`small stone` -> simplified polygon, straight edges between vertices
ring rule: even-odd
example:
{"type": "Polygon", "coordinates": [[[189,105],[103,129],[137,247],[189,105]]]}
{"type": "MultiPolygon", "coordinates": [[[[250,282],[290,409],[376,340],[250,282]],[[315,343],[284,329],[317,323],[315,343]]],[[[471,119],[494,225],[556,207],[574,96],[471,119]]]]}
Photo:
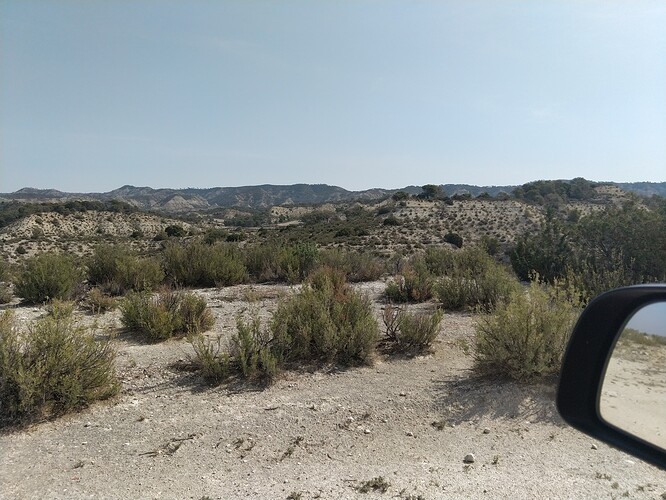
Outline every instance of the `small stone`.
{"type": "Polygon", "coordinates": [[[470,453],[464,457],[464,463],[469,464],[473,463],[475,462],[475,458],[474,454],[470,453]]]}
{"type": "Polygon", "coordinates": [[[410,431],[409,431],[405,433],[407,434],[406,435],[409,437],[414,437],[414,433],[410,431]]]}
{"type": "Polygon", "coordinates": [[[371,433],[370,429],[366,428],[364,431],[365,434],[369,434],[371,433]]]}
{"type": "Polygon", "coordinates": [[[352,423],[354,422],[354,418],[353,416],[349,416],[346,418],[346,422],[348,423],[352,423]]]}
{"type": "Polygon", "coordinates": [[[488,428],[484,428],[483,430],[483,434],[488,434],[490,433],[490,429],[488,428]]]}
{"type": "Polygon", "coordinates": [[[403,391],[399,393],[399,396],[404,397],[408,396],[407,395],[407,393],[403,391]]]}
{"type": "Polygon", "coordinates": [[[91,427],[92,425],[92,423],[90,422],[86,422],[84,425],[84,427],[91,427]]]}
{"type": "Polygon", "coordinates": [[[595,444],[592,444],[591,447],[592,450],[597,450],[598,448],[599,447],[595,444]]]}

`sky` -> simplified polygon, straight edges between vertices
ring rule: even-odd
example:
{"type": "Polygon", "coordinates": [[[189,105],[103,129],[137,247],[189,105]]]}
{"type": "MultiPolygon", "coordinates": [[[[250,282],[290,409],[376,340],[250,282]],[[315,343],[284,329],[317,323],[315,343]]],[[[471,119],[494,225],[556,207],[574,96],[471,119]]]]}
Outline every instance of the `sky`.
{"type": "Polygon", "coordinates": [[[539,179],[583,178],[600,181],[666,181],[666,3],[661,1],[361,0],[235,0],[164,0],[62,1],[0,0],[0,192],[12,192],[23,187],[50,188],[73,192],[104,192],[126,185],[176,188],[307,183],[331,184],[354,190],[433,184],[515,185],[539,179]]]}

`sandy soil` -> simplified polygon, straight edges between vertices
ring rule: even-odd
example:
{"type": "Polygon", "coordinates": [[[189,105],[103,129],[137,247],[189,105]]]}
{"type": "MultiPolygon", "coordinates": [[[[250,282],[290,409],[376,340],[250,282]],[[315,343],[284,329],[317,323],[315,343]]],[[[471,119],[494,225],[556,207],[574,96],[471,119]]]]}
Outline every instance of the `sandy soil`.
{"type": "MultiPolygon", "coordinates": [[[[112,401],[96,404],[86,411],[24,430],[0,435],[0,498],[175,498],[257,499],[420,498],[661,498],[666,489],[666,473],[568,428],[555,413],[553,382],[530,386],[477,378],[471,370],[472,360],[465,349],[473,340],[473,316],[463,314],[447,314],[433,354],[412,359],[379,357],[373,367],[287,374],[273,386],[262,391],[245,387],[206,387],[196,375],[175,367],[192,352],[187,341],[177,340],[155,345],[140,344],[124,333],[117,338],[118,365],[123,385],[122,393],[112,401]],[[386,492],[361,493],[363,484],[381,476],[389,485],[386,492]],[[474,454],[474,463],[463,463],[467,454],[474,454]]],[[[197,291],[207,298],[216,316],[216,328],[210,335],[231,334],[236,313],[257,311],[267,318],[281,293],[290,293],[286,286],[243,286],[197,291]]],[[[97,321],[108,328],[119,328],[117,311],[97,321]]],[[[383,283],[362,284],[362,288],[377,300],[383,283]]],[[[19,308],[17,314],[26,320],[43,313],[38,309],[19,308]]]]}
{"type": "Polygon", "coordinates": [[[615,349],[608,364],[600,401],[600,411],[606,421],[634,435],[656,444],[666,450],[666,346],[646,346],[629,343],[626,345],[620,345],[615,349]]]}

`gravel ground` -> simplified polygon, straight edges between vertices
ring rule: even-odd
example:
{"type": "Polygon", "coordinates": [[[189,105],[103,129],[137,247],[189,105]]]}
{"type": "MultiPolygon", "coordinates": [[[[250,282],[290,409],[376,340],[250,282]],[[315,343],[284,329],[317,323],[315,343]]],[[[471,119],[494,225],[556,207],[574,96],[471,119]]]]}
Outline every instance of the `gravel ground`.
{"type": "MultiPolygon", "coordinates": [[[[175,368],[192,353],[185,339],[150,345],[138,343],[125,334],[117,336],[118,366],[123,385],[122,393],[111,401],[95,404],[86,411],[19,431],[0,434],[0,497],[9,499],[128,498],[302,499],[375,498],[433,499],[486,498],[666,498],[666,473],[583,435],[563,424],[554,407],[554,381],[530,386],[475,377],[466,347],[473,341],[473,315],[446,314],[433,353],[412,359],[379,356],[372,367],[287,374],[265,391],[241,386],[208,388],[195,374],[175,368]],[[464,463],[470,453],[475,461],[464,463]]],[[[288,287],[265,285],[196,291],[207,298],[217,320],[210,336],[231,334],[237,313],[256,313],[267,318],[280,295],[290,292],[288,287]]],[[[82,317],[112,331],[120,326],[117,311],[98,319],[82,317]]],[[[39,308],[16,308],[19,319],[31,319],[43,313],[39,308]]],[[[379,282],[360,286],[376,300],[385,285],[379,282]]]]}

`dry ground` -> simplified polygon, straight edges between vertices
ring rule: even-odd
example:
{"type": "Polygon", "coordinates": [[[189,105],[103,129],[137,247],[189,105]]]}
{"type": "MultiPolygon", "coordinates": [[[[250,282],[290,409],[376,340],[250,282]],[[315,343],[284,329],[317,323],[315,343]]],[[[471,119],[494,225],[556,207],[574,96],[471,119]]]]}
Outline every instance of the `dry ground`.
{"type": "MultiPolygon", "coordinates": [[[[574,431],[562,423],[554,410],[554,382],[528,386],[475,377],[466,347],[473,342],[473,317],[465,314],[447,314],[433,354],[411,359],[379,357],[373,367],[287,374],[273,386],[263,391],[240,386],[208,388],[196,375],[176,368],[192,352],[185,339],[150,345],[139,343],[123,332],[117,338],[118,366],[124,388],[113,401],[93,405],[86,411],[24,430],[0,435],[0,497],[9,499],[48,498],[213,498],[217,499],[460,498],[661,498],[666,489],[666,473],[574,431]],[[389,486],[386,492],[360,492],[365,483],[381,476],[389,486]],[[464,464],[465,455],[474,453],[475,463],[464,464]]],[[[197,291],[208,299],[217,320],[212,336],[231,334],[236,314],[257,312],[265,318],[275,306],[277,297],[290,289],[279,286],[242,286],[197,291]]],[[[360,285],[373,297],[378,312],[383,282],[360,285]]],[[[102,329],[119,329],[117,311],[97,320],[102,329]]],[[[34,318],[44,312],[37,308],[17,308],[20,319],[34,318]]]]}

